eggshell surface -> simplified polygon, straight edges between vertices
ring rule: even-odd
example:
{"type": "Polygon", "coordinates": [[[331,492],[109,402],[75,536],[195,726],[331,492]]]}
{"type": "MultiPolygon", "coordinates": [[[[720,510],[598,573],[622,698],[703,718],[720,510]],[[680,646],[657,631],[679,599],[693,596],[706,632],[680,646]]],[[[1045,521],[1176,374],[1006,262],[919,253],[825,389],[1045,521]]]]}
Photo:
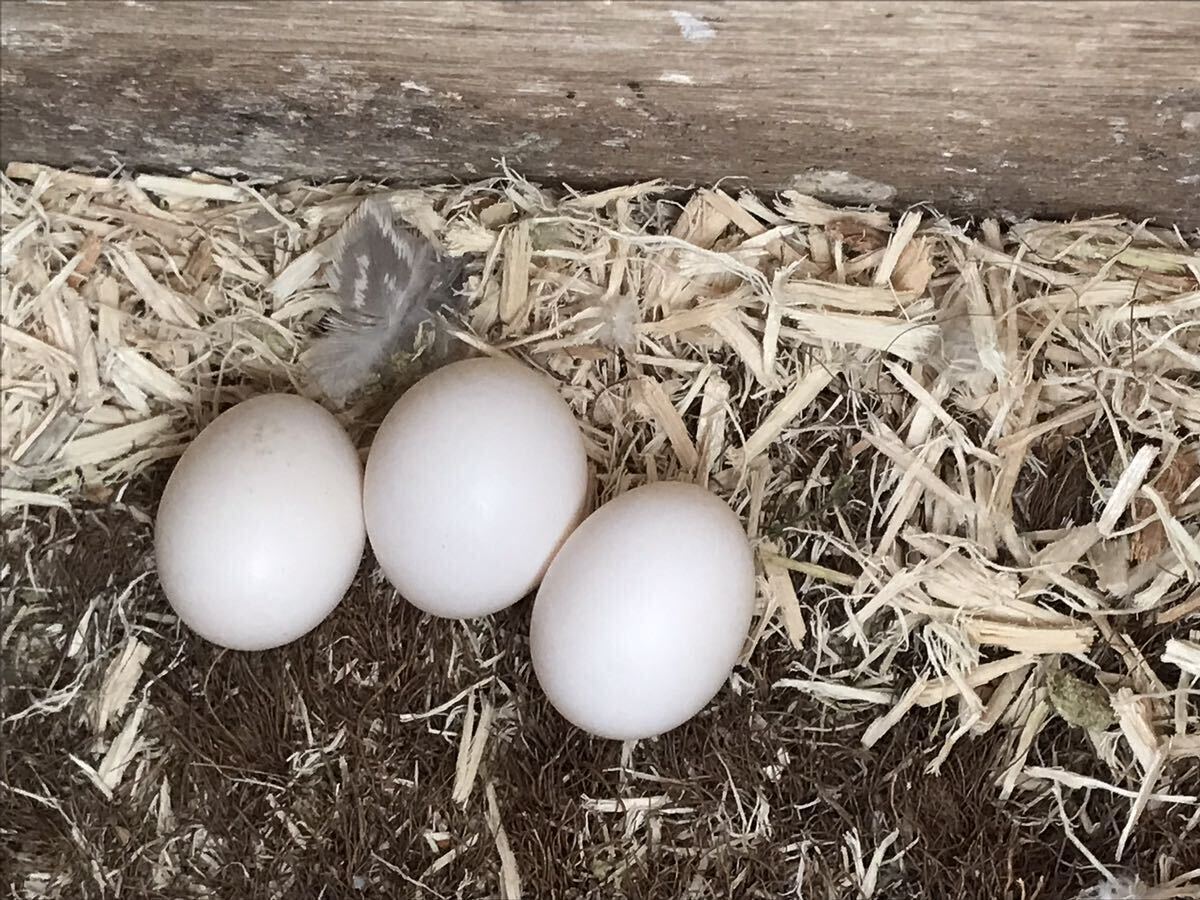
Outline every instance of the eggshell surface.
{"type": "Polygon", "coordinates": [[[193,440],[173,470],[156,513],[155,544],[158,574],[168,600],[185,625],[213,643],[236,650],[259,650],[286,644],[314,628],[337,606],[356,574],[366,542],[362,510],[362,469],[355,447],[336,419],[319,405],[298,395],[270,394],[247,400],[221,414],[193,440]]]}
{"type": "Polygon", "coordinates": [[[537,593],[531,621],[531,656],[538,681],[554,706],[572,723],[598,736],[624,740],[659,735],[689,720],[715,696],[733,668],[747,634],[754,607],[754,568],[751,550],[739,519],[722,500],[695,484],[656,483],[630,491],[598,509],[579,526],[558,553],[537,593]]]}
{"type": "Polygon", "coordinates": [[[422,610],[439,616],[465,618],[489,614],[517,602],[537,585],[559,546],[584,514],[588,487],[588,466],[583,438],[571,411],[549,379],[513,361],[472,358],[443,367],[416,384],[399,399],[381,425],[368,456],[364,492],[364,509],[370,542],[383,571],[402,596],[422,610]]]}

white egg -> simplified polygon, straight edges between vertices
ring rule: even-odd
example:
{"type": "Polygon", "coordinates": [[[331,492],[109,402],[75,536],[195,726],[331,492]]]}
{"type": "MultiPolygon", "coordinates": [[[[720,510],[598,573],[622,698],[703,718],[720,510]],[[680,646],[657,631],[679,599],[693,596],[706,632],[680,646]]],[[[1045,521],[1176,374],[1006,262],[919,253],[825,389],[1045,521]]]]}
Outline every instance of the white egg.
{"type": "Polygon", "coordinates": [[[396,403],[380,427],[367,459],[363,507],[372,548],[386,576],[406,599],[424,611],[445,617],[474,617],[489,614],[516,602],[536,587],[559,546],[582,517],[587,499],[588,469],[583,438],[571,412],[549,379],[512,361],[473,358],[445,366],[413,386],[396,403]]]}
{"type": "Polygon", "coordinates": [[[538,681],[554,706],[572,723],[598,736],[623,740],[649,737],[668,731],[694,716],[716,695],[735,664],[746,637],[754,607],[754,568],[751,550],[738,517],[721,500],[696,484],[656,483],[630,491],[598,509],[579,526],[558,553],[538,591],[531,617],[531,656],[538,681]]]}
{"type": "Polygon", "coordinates": [[[362,508],[362,468],[354,446],[335,418],[314,402],[294,395],[273,394],[250,399],[222,413],[194,439],[172,472],[158,509],[155,534],[158,575],[168,600],[184,623],[212,643],[238,650],[266,649],[292,641],[315,627],[337,606],[357,572],[366,540],[362,508]]]}

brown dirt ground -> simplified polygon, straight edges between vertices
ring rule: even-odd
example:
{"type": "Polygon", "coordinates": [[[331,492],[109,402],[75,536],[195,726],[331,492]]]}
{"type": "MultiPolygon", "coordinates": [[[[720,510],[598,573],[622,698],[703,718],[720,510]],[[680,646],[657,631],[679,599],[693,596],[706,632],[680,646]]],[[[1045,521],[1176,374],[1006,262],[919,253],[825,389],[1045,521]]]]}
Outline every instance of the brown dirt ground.
{"type": "MultiPolygon", "coordinates": [[[[107,801],[67,755],[96,762],[95,737],[84,715],[28,717],[6,727],[0,762],[6,809],[0,825],[0,868],[14,893],[34,871],[63,872],[74,886],[63,896],[101,897],[100,880],[118,885],[128,897],[184,897],[206,887],[222,897],[496,897],[500,861],[485,819],[484,781],[492,781],[527,896],[546,898],[619,897],[855,897],[845,835],[856,831],[865,857],[895,828],[903,860],[882,866],[876,897],[1065,899],[1096,883],[1095,875],[1063,833],[1049,792],[999,801],[989,773],[996,770],[993,740],[962,741],[937,776],[923,773],[945,728],[936,711],[910,715],[871,751],[857,740],[872,712],[854,716],[773,684],[799,658],[779,639],[762,644],[750,667],[695,720],[658,740],[639,743],[623,765],[621,744],[589,738],[560,719],[536,688],[526,653],[527,601],[479,626],[431,619],[397,598],[367,562],[350,595],[322,627],[289,647],[254,655],[222,652],[177,627],[157,624],[146,615],[168,611],[153,581],[118,615],[110,608],[119,589],[152,566],[150,512],[163,479],[161,473],[72,521],[61,512],[35,519],[4,547],[6,594],[36,588],[53,621],[75,621],[94,597],[119,639],[122,628],[152,645],[145,672],[164,672],[150,687],[148,764],[107,801]],[[464,809],[452,801],[460,720],[441,715],[410,722],[402,714],[428,710],[489,675],[479,693],[502,711],[478,781],[464,809]],[[580,799],[666,794],[671,807],[626,835],[621,814],[588,812],[580,799]],[[168,782],[174,814],[162,826],[154,813],[161,781],[168,782]],[[340,746],[303,764],[297,754],[345,732],[340,746]],[[439,872],[426,870],[451,845],[463,849],[439,872]],[[19,792],[57,798],[57,811],[19,792]]],[[[1124,861],[1127,871],[1151,877],[1161,859],[1173,859],[1171,875],[1200,866],[1200,842],[1181,843],[1181,815],[1170,808],[1150,808],[1124,861]]],[[[3,704],[5,715],[75,676],[64,653],[12,657],[5,650],[3,704]]],[[[1040,738],[1029,761],[1100,774],[1079,733],[1056,721],[1040,738]]],[[[1085,802],[1095,831],[1085,839],[1100,858],[1110,861],[1129,803],[1098,792],[1085,802]]],[[[101,665],[84,686],[97,689],[101,665]]]]}

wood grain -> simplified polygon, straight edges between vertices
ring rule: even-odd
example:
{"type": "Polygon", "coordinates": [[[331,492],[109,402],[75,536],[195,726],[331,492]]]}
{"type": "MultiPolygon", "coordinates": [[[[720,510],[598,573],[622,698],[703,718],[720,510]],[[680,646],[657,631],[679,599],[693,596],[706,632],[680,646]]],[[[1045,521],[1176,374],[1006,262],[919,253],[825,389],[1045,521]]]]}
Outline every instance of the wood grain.
{"type": "Polygon", "coordinates": [[[183,3],[4,3],[0,157],[103,168],[121,164],[149,170],[212,169],[269,177],[385,176],[412,183],[493,173],[501,156],[528,177],[591,186],[656,176],[687,182],[737,176],[762,189],[798,185],[844,201],[873,200],[894,208],[925,199],[956,212],[1000,212],[1062,216],[1113,211],[1200,226],[1200,2],[925,3],[664,3],[183,3]]]}

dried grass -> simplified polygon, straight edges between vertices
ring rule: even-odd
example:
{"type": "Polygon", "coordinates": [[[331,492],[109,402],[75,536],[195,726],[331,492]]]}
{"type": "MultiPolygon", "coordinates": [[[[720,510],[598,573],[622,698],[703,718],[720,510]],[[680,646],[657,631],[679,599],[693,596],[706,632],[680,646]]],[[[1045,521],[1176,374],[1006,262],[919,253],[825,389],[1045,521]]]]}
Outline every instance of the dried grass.
{"type": "MultiPolygon", "coordinates": [[[[397,214],[466,263],[469,306],[450,331],[462,350],[515,356],[553,376],[584,426],[601,500],[651,479],[705,483],[743,516],[760,558],[761,614],[732,685],[697,721],[660,740],[624,747],[588,740],[559,722],[531,683],[523,651],[523,608],[470,626],[431,622],[396,600],[369,569],[334,618],[286,650],[252,656],[219,653],[179,631],[156,592],[146,543],[157,474],[222,407],[268,388],[315,394],[302,361],[331,299],[321,271],[333,232],[375,186],[359,184],[253,186],[205,178],[96,178],[14,163],[0,185],[5,619],[5,784],[14,812],[4,834],[15,891],[306,894],[381,886],[419,896],[589,896],[1067,896],[1099,881],[1192,891],[1199,866],[1200,712],[1195,699],[1200,513],[1200,264],[1195,237],[1112,219],[961,226],[918,209],[901,216],[834,208],[793,192],[772,200],[715,189],[684,193],[653,182],[584,196],[541,190],[513,174],[470,186],[381,191],[397,214]],[[1112,719],[1066,707],[1099,691],[1112,719]],[[1086,690],[1061,691],[1065,671],[1086,690]]],[[[414,359],[337,412],[363,447],[394,395],[438,359],[414,359]]]]}

